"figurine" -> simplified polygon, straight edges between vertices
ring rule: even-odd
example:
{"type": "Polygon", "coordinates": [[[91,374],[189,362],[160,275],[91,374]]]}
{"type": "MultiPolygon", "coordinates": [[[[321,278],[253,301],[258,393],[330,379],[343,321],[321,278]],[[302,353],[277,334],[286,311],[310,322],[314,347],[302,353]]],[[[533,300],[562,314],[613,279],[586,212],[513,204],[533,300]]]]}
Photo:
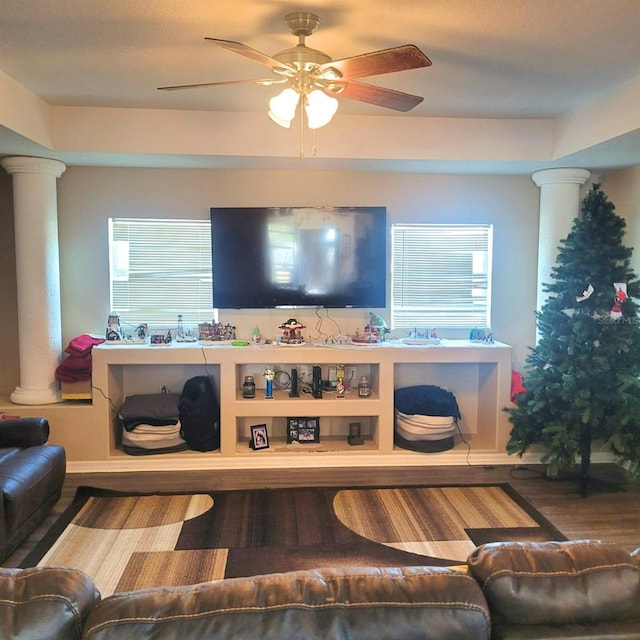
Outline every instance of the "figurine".
{"type": "Polygon", "coordinates": [[[108,320],[106,334],[106,341],[121,341],[123,337],[120,324],[120,315],[114,311],[108,316],[108,320]]]}
{"type": "Polygon", "coordinates": [[[294,318],[290,318],[283,324],[279,328],[283,330],[283,334],[279,340],[281,344],[296,345],[303,345],[305,342],[300,330],[306,328],[305,326],[300,323],[294,318]]]}
{"type": "Polygon", "coordinates": [[[352,343],[357,344],[375,344],[384,341],[384,335],[390,332],[384,319],[378,314],[373,312],[369,312],[370,321],[364,328],[364,330],[357,329],[351,338],[352,343]]]}
{"type": "Polygon", "coordinates": [[[273,399],[273,380],[275,376],[275,372],[273,369],[267,368],[263,374],[265,378],[266,382],[266,388],[265,399],[273,399]]]}
{"type": "Polygon", "coordinates": [[[230,324],[214,323],[210,324],[205,322],[198,325],[199,331],[199,340],[207,342],[214,342],[231,341],[236,339],[236,327],[230,324]]]}
{"type": "Polygon", "coordinates": [[[404,344],[415,345],[436,345],[440,344],[440,340],[438,336],[436,328],[432,328],[431,330],[420,330],[417,328],[413,328],[403,340],[404,344]]]}
{"type": "Polygon", "coordinates": [[[344,398],[345,394],[345,387],[344,382],[345,372],[345,368],[344,364],[337,364],[336,367],[336,374],[338,381],[336,388],[337,394],[337,398],[344,398]]]}
{"type": "Polygon", "coordinates": [[[615,321],[622,319],[622,304],[627,301],[628,297],[627,292],[627,287],[626,283],[614,283],[615,294],[614,303],[610,311],[610,318],[615,321]]]}
{"type": "Polygon", "coordinates": [[[375,344],[379,342],[380,338],[379,333],[368,324],[363,330],[357,329],[355,333],[351,337],[352,343],[357,344],[375,344]]]}
{"type": "Polygon", "coordinates": [[[369,324],[371,331],[377,334],[380,340],[384,341],[384,335],[390,332],[387,326],[386,322],[383,317],[378,314],[374,312],[369,312],[370,319],[369,324]]]}
{"type": "Polygon", "coordinates": [[[183,318],[182,314],[178,314],[178,318],[176,334],[176,342],[183,343],[188,343],[198,341],[196,337],[190,329],[185,329],[184,327],[183,318]]]}

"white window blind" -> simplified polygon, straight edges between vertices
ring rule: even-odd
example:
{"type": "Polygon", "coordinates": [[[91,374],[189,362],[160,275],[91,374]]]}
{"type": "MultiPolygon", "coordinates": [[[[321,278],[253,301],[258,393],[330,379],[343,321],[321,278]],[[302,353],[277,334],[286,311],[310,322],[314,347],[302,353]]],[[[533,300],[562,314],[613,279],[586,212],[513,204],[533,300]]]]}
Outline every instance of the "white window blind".
{"type": "Polygon", "coordinates": [[[456,328],[490,327],[492,225],[416,224],[393,224],[392,229],[392,327],[397,329],[456,328]]]}
{"type": "Polygon", "coordinates": [[[180,313],[185,323],[212,321],[211,227],[209,221],[194,220],[111,218],[109,222],[110,264],[110,309],[120,314],[122,324],[136,326],[141,323],[165,325],[174,325],[180,313]]]}

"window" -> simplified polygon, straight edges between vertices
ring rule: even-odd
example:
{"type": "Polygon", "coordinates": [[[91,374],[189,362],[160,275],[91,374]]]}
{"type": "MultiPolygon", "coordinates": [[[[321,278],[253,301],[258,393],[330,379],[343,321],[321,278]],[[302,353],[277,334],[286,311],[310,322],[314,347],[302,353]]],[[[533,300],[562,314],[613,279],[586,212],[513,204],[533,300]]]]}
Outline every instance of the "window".
{"type": "Polygon", "coordinates": [[[110,309],[120,314],[122,324],[135,326],[144,322],[153,325],[174,325],[180,313],[185,323],[212,321],[212,309],[211,230],[209,221],[191,220],[169,220],[122,218],[110,218],[109,223],[110,263],[110,309]]]}
{"type": "Polygon", "coordinates": [[[468,329],[475,327],[490,327],[492,225],[418,224],[393,224],[392,229],[392,300],[391,316],[393,329],[425,329],[430,327],[468,329]]]}

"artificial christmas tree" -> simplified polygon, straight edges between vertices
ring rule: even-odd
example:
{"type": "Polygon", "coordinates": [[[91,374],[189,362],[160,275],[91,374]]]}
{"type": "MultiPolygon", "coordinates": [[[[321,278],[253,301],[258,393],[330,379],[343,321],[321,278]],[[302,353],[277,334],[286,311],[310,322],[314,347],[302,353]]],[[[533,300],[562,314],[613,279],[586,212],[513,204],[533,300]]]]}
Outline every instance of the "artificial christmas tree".
{"type": "Polygon", "coordinates": [[[630,266],[632,250],[623,245],[625,221],[616,215],[614,206],[598,185],[594,185],[581,203],[581,211],[566,239],[561,240],[556,263],[551,272],[553,282],[545,285],[548,298],[536,315],[539,339],[528,355],[524,375],[524,392],[515,398],[515,407],[507,409],[513,427],[507,446],[508,453],[522,455],[531,445],[540,444],[544,449],[543,462],[547,464],[547,475],[554,476],[580,461],[582,490],[584,494],[589,473],[592,445],[602,443],[619,455],[633,474],[640,475],[640,320],[636,301],[640,295],[640,284],[630,266]]]}

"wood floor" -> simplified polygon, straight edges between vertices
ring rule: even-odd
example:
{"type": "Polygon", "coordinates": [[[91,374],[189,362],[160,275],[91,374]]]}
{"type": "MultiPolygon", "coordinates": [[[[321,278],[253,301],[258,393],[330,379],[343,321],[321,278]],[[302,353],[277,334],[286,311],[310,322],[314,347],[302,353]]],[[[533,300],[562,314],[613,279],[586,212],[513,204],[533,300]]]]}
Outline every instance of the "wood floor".
{"type": "Polygon", "coordinates": [[[587,495],[583,497],[577,478],[548,479],[544,475],[544,466],[511,466],[401,467],[326,469],[304,469],[216,471],[67,474],[61,499],[44,522],[15,553],[2,563],[4,567],[16,567],[69,504],[79,486],[90,486],[115,490],[143,492],[182,492],[270,487],[311,486],[398,486],[424,484],[509,483],[569,539],[592,538],[618,543],[629,551],[640,547],[640,481],[631,479],[620,467],[613,465],[593,465],[587,495]]]}

